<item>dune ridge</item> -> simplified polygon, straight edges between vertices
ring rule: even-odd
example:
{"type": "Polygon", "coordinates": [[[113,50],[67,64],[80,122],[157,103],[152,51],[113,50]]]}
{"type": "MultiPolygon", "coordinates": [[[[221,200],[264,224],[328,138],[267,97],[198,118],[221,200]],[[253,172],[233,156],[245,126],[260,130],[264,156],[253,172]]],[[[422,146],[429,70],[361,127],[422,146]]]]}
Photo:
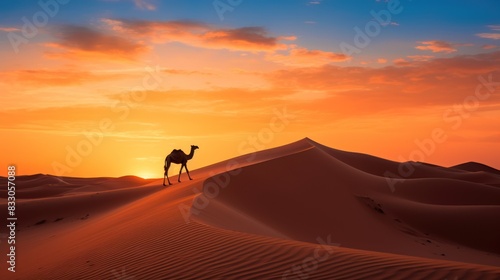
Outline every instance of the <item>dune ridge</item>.
{"type": "MultiPolygon", "coordinates": [[[[275,231],[297,240],[313,242],[318,233],[330,233],[347,247],[433,258],[442,258],[460,261],[499,264],[500,245],[497,238],[500,233],[495,217],[500,217],[500,189],[484,183],[473,183],[460,172],[439,167],[429,172],[430,166],[421,164],[415,165],[415,175],[408,177],[391,190],[385,177],[379,175],[386,171],[397,172],[398,163],[362,154],[345,152],[325,147],[307,138],[299,143],[309,143],[313,148],[243,168],[241,175],[235,176],[215,200],[266,224],[275,231]],[[428,249],[428,241],[441,249],[428,249]],[[470,232],[468,227],[480,231],[479,239],[477,232],[470,232]],[[259,175],[264,171],[268,174],[264,180],[259,175]],[[300,176],[288,176],[296,173],[307,174],[300,176]],[[370,169],[367,162],[378,167],[370,169]],[[400,231],[412,233],[402,235],[400,231]]],[[[235,225],[229,229],[238,230],[238,221],[229,222],[221,218],[222,214],[218,214],[224,224],[235,225]]],[[[207,207],[205,213],[198,215],[202,219],[218,209],[207,207]]]]}
{"type": "MultiPolygon", "coordinates": [[[[56,178],[46,175],[27,176],[19,193],[18,272],[12,275],[3,270],[0,275],[4,279],[500,279],[500,229],[497,223],[500,212],[500,190],[494,185],[500,183],[500,177],[491,173],[481,173],[421,164],[415,165],[415,172],[396,183],[392,190],[383,174],[387,171],[398,174],[399,163],[371,156],[332,149],[306,138],[288,145],[242,156],[192,171],[193,180],[163,188],[161,179],[147,180],[132,177],[110,178],[56,178]],[[207,185],[222,184],[217,195],[208,196],[207,185]]],[[[5,205],[3,193],[0,204],[5,205]]]]}
{"type": "Polygon", "coordinates": [[[465,171],[474,172],[485,172],[492,173],[496,175],[500,175],[500,170],[491,167],[483,164],[482,163],[472,162],[467,162],[461,164],[450,167],[450,168],[457,169],[465,171]]]}

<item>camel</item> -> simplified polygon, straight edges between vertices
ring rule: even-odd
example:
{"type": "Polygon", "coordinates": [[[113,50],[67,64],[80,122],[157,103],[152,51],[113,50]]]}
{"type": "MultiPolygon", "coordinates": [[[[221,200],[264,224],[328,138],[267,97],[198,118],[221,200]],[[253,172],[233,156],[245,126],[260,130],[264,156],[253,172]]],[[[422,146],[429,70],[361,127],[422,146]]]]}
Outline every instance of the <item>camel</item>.
{"type": "Polygon", "coordinates": [[[174,149],[170,154],[166,156],[165,160],[164,171],[164,178],[163,185],[166,186],[165,181],[165,177],[166,175],[169,185],[171,185],[171,183],[168,177],[168,171],[171,164],[171,163],[180,164],[181,164],[181,168],[179,172],[178,181],[178,182],[182,182],[180,180],[182,169],[185,168],[187,172],[187,174],[190,180],[193,180],[190,176],[189,171],[187,167],[187,161],[188,161],[192,159],[194,155],[194,151],[199,148],[199,147],[195,145],[191,145],[191,150],[189,154],[189,155],[185,153],[180,149],[174,149]]]}

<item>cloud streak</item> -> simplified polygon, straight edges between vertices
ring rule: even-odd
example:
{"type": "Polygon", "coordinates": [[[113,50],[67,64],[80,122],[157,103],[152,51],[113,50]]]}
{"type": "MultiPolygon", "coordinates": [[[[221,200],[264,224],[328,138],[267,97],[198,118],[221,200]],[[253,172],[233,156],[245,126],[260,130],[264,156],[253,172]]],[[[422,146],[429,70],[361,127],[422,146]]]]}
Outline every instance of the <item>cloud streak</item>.
{"type": "Polygon", "coordinates": [[[319,66],[336,62],[342,62],[351,59],[351,57],[341,53],[328,52],[319,50],[309,50],[305,48],[294,47],[285,53],[287,54],[274,53],[267,56],[266,57],[267,60],[282,64],[289,66],[299,66],[304,67],[315,66],[319,66]]]}
{"type": "Polygon", "coordinates": [[[9,80],[17,83],[21,83],[25,85],[40,86],[60,86],[77,85],[90,82],[93,80],[97,79],[97,77],[89,72],[83,71],[73,71],[63,70],[59,71],[55,70],[18,70],[20,71],[5,73],[5,75],[10,76],[9,80]]]}
{"type": "Polygon", "coordinates": [[[52,35],[59,40],[56,42],[44,44],[52,49],[46,54],[50,57],[79,58],[97,57],[102,58],[128,60],[146,52],[149,48],[142,42],[134,41],[129,39],[95,30],[87,27],[71,25],[64,25],[58,27],[52,35]]]}
{"type": "Polygon", "coordinates": [[[20,29],[19,28],[11,27],[0,27],[0,31],[7,32],[11,32],[20,31],[20,29]]]}
{"type": "Polygon", "coordinates": [[[151,51],[155,45],[165,44],[176,42],[203,49],[236,51],[254,53],[265,53],[264,58],[269,61],[292,67],[317,66],[348,60],[352,58],[341,53],[319,50],[312,50],[289,43],[296,40],[296,36],[280,36],[272,35],[263,27],[218,28],[202,22],[184,20],[168,21],[155,21],[105,18],[100,21],[105,25],[98,29],[93,29],[88,27],[69,25],[60,26],[52,30],[52,35],[56,40],[43,44],[48,48],[45,54],[48,58],[59,59],[84,60],[90,59],[101,60],[134,60],[151,51]]]}
{"type": "Polygon", "coordinates": [[[456,52],[457,50],[454,45],[454,44],[444,41],[436,40],[432,40],[434,41],[426,41],[420,42],[421,44],[420,46],[416,46],[415,48],[421,50],[429,50],[435,53],[441,52],[448,53],[456,52]]]}
{"type": "Polygon", "coordinates": [[[500,40],[500,33],[480,33],[476,35],[482,38],[484,38],[496,40],[500,40]]]}
{"type": "Polygon", "coordinates": [[[500,40],[500,25],[488,25],[487,27],[492,31],[498,31],[494,33],[479,33],[475,35],[482,38],[484,38],[496,40],[500,40]]]}
{"type": "Polygon", "coordinates": [[[157,9],[157,7],[153,4],[151,3],[147,0],[134,0],[134,3],[136,7],[140,9],[145,10],[153,11],[157,9]]]}
{"type": "MultiPolygon", "coordinates": [[[[458,102],[462,102],[464,98],[474,93],[478,83],[477,76],[493,73],[493,77],[500,77],[500,51],[491,53],[474,55],[465,55],[448,58],[422,60],[418,59],[413,61],[401,60],[396,62],[397,66],[389,66],[381,68],[357,67],[343,67],[330,65],[314,68],[300,68],[275,71],[267,76],[271,84],[275,87],[291,91],[312,92],[331,92],[326,101],[316,103],[317,110],[332,111],[341,116],[348,116],[354,114],[366,114],[390,110],[394,113],[411,108],[419,109],[435,106],[451,106],[458,102]]],[[[483,101],[483,105],[499,103],[492,99],[483,101]]]]}
{"type": "Polygon", "coordinates": [[[120,19],[103,19],[102,21],[110,28],[123,36],[137,38],[158,44],[172,42],[178,42],[197,47],[216,49],[223,49],[239,51],[273,51],[279,49],[286,49],[286,45],[280,42],[285,41],[295,40],[295,37],[287,36],[271,36],[266,29],[262,27],[252,27],[230,28],[223,29],[214,27],[204,23],[192,21],[151,21],[120,19]]]}

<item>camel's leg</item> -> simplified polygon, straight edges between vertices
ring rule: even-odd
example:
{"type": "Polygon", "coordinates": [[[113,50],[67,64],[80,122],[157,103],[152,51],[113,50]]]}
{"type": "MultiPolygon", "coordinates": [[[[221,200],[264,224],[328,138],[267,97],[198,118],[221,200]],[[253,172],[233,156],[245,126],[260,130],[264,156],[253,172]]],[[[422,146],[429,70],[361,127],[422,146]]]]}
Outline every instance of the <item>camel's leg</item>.
{"type": "Polygon", "coordinates": [[[182,169],[183,169],[185,165],[183,164],[181,164],[181,168],[180,169],[178,178],[178,182],[182,182],[180,180],[182,169]]]}
{"type": "MultiPolygon", "coordinates": [[[[171,182],[169,181],[168,172],[171,162],[167,160],[165,173],[164,174],[164,180],[166,175],[169,185],[171,185],[171,182]]],[[[163,185],[165,186],[165,182],[163,185]]]]}
{"type": "Polygon", "coordinates": [[[190,180],[192,180],[192,178],[190,176],[189,169],[188,171],[187,165],[187,163],[185,167],[187,173],[190,180]]]}
{"type": "Polygon", "coordinates": [[[165,184],[165,178],[168,174],[166,167],[165,165],[164,168],[164,175],[163,186],[167,186],[165,184]]]}

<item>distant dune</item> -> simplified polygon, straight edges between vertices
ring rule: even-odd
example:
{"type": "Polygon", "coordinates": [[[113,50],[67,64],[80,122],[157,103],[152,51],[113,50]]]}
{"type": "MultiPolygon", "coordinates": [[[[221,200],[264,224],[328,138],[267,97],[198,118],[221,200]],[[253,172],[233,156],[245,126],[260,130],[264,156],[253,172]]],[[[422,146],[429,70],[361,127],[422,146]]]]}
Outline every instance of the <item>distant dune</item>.
{"type": "MultiPolygon", "coordinates": [[[[400,163],[364,154],[335,150],[306,138],[291,144],[232,159],[192,171],[192,182],[183,174],[183,181],[167,187],[162,187],[162,179],[145,180],[134,176],[115,178],[72,178],[38,174],[17,177],[17,214],[18,218],[17,273],[10,273],[4,268],[0,274],[1,279],[442,279],[500,279],[500,171],[478,163],[466,163],[448,168],[415,162],[400,163]]],[[[6,192],[4,187],[0,193],[1,209],[6,209],[6,192]]]]}
{"type": "Polygon", "coordinates": [[[480,163],[474,162],[469,162],[461,164],[454,166],[450,168],[458,169],[466,171],[475,172],[485,172],[492,173],[498,175],[500,175],[500,170],[491,167],[480,163]]]}

